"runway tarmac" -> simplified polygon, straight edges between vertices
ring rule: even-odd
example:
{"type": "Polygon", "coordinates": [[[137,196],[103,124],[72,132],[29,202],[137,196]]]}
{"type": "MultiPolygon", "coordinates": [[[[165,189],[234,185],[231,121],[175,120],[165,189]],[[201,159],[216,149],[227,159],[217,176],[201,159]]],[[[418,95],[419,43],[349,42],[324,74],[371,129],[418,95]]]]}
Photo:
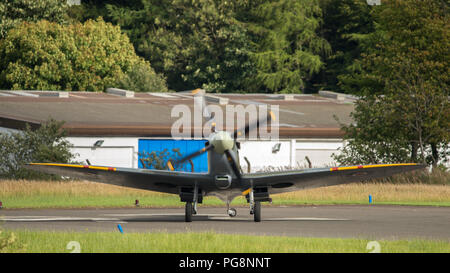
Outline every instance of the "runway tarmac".
{"type": "Polygon", "coordinates": [[[213,231],[220,233],[287,236],[343,238],[386,239],[424,238],[431,239],[450,240],[450,207],[388,206],[353,206],[333,205],[335,206],[298,206],[282,207],[278,206],[262,207],[262,222],[255,223],[247,207],[237,207],[238,216],[232,218],[225,214],[226,208],[207,208],[199,207],[199,214],[192,217],[194,222],[188,223],[184,222],[184,208],[137,208],[115,209],[26,209],[0,210],[0,227],[10,229],[48,230],[63,231],[110,231],[119,232],[116,225],[120,224],[124,232],[154,232],[158,231],[177,232],[194,231],[192,232],[213,231]]]}

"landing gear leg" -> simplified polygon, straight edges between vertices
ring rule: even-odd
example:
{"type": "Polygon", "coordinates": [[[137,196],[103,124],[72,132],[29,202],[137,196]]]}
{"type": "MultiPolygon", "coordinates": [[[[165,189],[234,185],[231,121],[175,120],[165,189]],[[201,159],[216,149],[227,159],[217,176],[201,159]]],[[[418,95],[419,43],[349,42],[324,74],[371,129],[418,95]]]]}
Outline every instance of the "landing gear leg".
{"type": "Polygon", "coordinates": [[[193,206],[192,211],[193,215],[196,215],[197,213],[197,202],[193,202],[193,206]]]}
{"type": "Polygon", "coordinates": [[[254,213],[254,206],[255,202],[254,201],[254,196],[253,191],[252,189],[249,193],[249,197],[250,209],[250,214],[253,215],[254,213]]]}
{"type": "Polygon", "coordinates": [[[194,196],[193,201],[194,205],[193,203],[192,213],[195,215],[197,214],[197,210],[198,196],[198,188],[197,183],[195,183],[194,190],[194,196]]]}

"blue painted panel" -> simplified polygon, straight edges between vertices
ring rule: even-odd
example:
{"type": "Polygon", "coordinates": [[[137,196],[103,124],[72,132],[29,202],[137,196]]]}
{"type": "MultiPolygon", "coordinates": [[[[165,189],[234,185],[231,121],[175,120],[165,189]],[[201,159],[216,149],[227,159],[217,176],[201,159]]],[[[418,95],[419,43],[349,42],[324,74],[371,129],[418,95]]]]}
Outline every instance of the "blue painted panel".
{"type": "MultiPolygon", "coordinates": [[[[156,139],[139,139],[138,145],[139,159],[143,158],[146,155],[154,151],[158,156],[166,149],[165,155],[167,155],[163,157],[165,165],[170,158],[174,159],[183,157],[187,155],[197,151],[205,147],[206,140],[184,140],[162,139],[154,140],[156,139]],[[173,150],[177,148],[181,156],[180,156],[173,150]]],[[[194,172],[208,172],[208,157],[207,153],[203,153],[203,154],[192,159],[194,166],[194,172]]],[[[182,171],[191,172],[191,165],[188,161],[181,166],[177,167],[175,165],[175,171],[182,171]]],[[[144,168],[140,159],[139,162],[138,168],[144,168]]],[[[154,167],[150,167],[151,169],[154,167]]]]}

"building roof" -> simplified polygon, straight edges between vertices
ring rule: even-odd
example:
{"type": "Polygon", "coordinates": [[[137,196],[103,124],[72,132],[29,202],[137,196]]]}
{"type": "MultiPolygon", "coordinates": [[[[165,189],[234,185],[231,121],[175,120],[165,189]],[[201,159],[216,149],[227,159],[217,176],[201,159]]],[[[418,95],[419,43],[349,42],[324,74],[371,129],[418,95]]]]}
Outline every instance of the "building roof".
{"type": "MultiPolygon", "coordinates": [[[[71,136],[133,136],[148,137],[155,136],[166,137],[171,135],[171,126],[180,117],[171,117],[171,110],[176,105],[185,104],[193,111],[194,100],[191,92],[169,93],[141,93],[127,92],[115,89],[108,93],[76,92],[26,91],[0,91],[0,127],[16,129],[23,129],[26,123],[36,126],[50,118],[65,121],[64,127],[71,136]]],[[[316,138],[341,138],[343,134],[334,116],[338,117],[341,123],[347,124],[351,123],[350,113],[354,107],[351,98],[346,97],[330,96],[324,92],[323,96],[317,95],[290,94],[286,95],[262,94],[207,94],[206,98],[209,105],[219,105],[225,112],[226,106],[244,105],[242,106],[267,104],[269,108],[274,105],[279,105],[279,137],[316,138]]]]}

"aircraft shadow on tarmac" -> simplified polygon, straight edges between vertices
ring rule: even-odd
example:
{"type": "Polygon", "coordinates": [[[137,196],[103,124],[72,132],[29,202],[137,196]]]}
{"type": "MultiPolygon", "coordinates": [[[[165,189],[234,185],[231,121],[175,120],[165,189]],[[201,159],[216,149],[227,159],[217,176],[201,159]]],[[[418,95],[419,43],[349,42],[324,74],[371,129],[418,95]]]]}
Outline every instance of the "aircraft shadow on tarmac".
{"type": "MultiPolygon", "coordinates": [[[[184,215],[162,215],[160,216],[144,217],[124,218],[120,220],[132,223],[130,222],[185,222],[185,218],[184,215]]],[[[230,222],[230,221],[237,222],[253,222],[253,218],[231,218],[225,215],[221,217],[217,216],[212,217],[207,215],[199,215],[197,216],[193,216],[193,222],[217,221],[230,222]]]]}

